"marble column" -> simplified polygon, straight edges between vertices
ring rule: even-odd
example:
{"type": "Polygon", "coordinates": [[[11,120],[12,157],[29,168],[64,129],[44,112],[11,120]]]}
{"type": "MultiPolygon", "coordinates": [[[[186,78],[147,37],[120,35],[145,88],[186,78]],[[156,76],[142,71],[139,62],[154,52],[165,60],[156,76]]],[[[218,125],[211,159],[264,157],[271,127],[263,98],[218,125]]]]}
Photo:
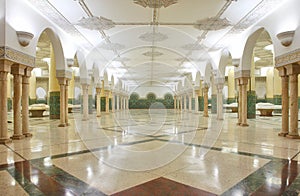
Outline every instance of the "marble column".
{"type": "Polygon", "coordinates": [[[192,95],[188,95],[189,101],[189,112],[192,112],[192,95]]]}
{"type": "Polygon", "coordinates": [[[32,68],[28,67],[27,67],[24,72],[24,74],[22,78],[22,134],[26,137],[31,137],[32,135],[33,134],[29,133],[29,108],[28,110],[29,104],[29,87],[31,72],[32,68]]]}
{"type": "Polygon", "coordinates": [[[10,138],[18,140],[21,139],[22,139],[25,137],[22,133],[22,128],[21,109],[21,97],[22,79],[22,75],[24,75],[24,72],[25,66],[19,64],[15,64],[11,66],[11,71],[13,75],[14,92],[13,101],[13,117],[14,133],[12,137],[10,138]]]}
{"type": "Polygon", "coordinates": [[[230,103],[228,104],[235,102],[236,102],[235,97],[235,87],[234,74],[234,70],[232,67],[230,70],[229,68],[228,75],[228,98],[227,103],[230,103]]]}
{"type": "Polygon", "coordinates": [[[187,95],[184,95],[184,111],[188,110],[187,109],[187,95]]]}
{"type": "Polygon", "coordinates": [[[85,121],[89,120],[88,119],[88,115],[89,117],[88,112],[88,93],[89,85],[87,84],[82,84],[83,98],[83,116],[82,120],[85,121]]]}
{"type": "Polygon", "coordinates": [[[249,78],[247,77],[242,77],[240,78],[242,94],[241,95],[242,102],[241,109],[242,109],[241,112],[241,122],[240,126],[250,126],[247,123],[247,87],[249,78]]]}
{"type": "Polygon", "coordinates": [[[237,125],[241,125],[242,121],[242,86],[239,78],[237,78],[236,81],[237,81],[238,89],[238,120],[237,125]]]}
{"type": "Polygon", "coordinates": [[[199,111],[199,100],[198,102],[199,93],[197,90],[195,93],[195,111],[194,109],[195,113],[198,113],[199,111]]]}
{"type": "Polygon", "coordinates": [[[105,97],[106,103],[105,112],[108,113],[109,113],[109,92],[107,89],[105,92],[105,97]]]}
{"type": "Polygon", "coordinates": [[[129,97],[126,97],[126,110],[129,110],[129,97]]]}
{"type": "Polygon", "coordinates": [[[34,72],[32,70],[31,77],[29,79],[29,95],[30,101],[29,103],[30,105],[36,103],[37,98],[36,95],[36,77],[34,72]]]}
{"type": "Polygon", "coordinates": [[[269,68],[267,71],[266,78],[266,96],[267,102],[272,103],[273,103],[274,93],[274,73],[273,68],[269,68]]]}
{"type": "Polygon", "coordinates": [[[65,127],[66,126],[65,117],[66,114],[65,113],[66,109],[65,111],[65,99],[66,101],[65,95],[66,85],[65,87],[66,83],[66,79],[64,78],[58,78],[59,83],[60,87],[60,124],[57,126],[61,127],[65,127]]]}
{"type": "Polygon", "coordinates": [[[111,102],[112,106],[112,112],[115,112],[115,95],[116,94],[112,93],[112,99],[111,100],[112,104],[111,102]]]}
{"type": "Polygon", "coordinates": [[[7,62],[9,61],[1,60],[0,61],[0,94],[1,92],[0,101],[0,144],[6,144],[11,142],[11,140],[8,135],[7,112],[7,76],[10,71],[11,67],[10,68],[10,63],[7,62]]]}
{"type": "Polygon", "coordinates": [[[101,115],[101,88],[98,88],[97,86],[96,91],[96,103],[97,107],[96,105],[97,109],[96,107],[97,113],[97,117],[100,117],[101,115]]]}
{"type": "Polygon", "coordinates": [[[69,92],[69,88],[70,80],[68,79],[66,79],[65,92],[65,122],[66,126],[69,126],[70,124],[68,121],[68,108],[69,92]]]}
{"type": "Polygon", "coordinates": [[[223,90],[224,84],[222,83],[218,83],[217,86],[217,119],[219,120],[223,120],[223,90]]]}
{"type": "Polygon", "coordinates": [[[178,97],[174,96],[174,108],[176,111],[177,107],[177,98],[178,97]]]}
{"type": "Polygon", "coordinates": [[[117,111],[121,110],[120,109],[120,96],[118,94],[116,100],[117,98],[117,105],[116,108],[117,106],[117,111]]]}
{"type": "Polygon", "coordinates": [[[204,117],[208,117],[209,116],[208,113],[208,92],[209,88],[207,84],[205,84],[203,89],[204,97],[204,108],[203,115],[204,117]]]}
{"type": "Polygon", "coordinates": [[[282,126],[280,134],[279,132],[278,135],[278,136],[282,136],[284,137],[288,134],[289,130],[289,97],[288,93],[289,89],[289,78],[284,67],[278,67],[279,74],[281,78],[281,91],[282,97],[281,101],[282,107],[282,126]]]}
{"type": "Polygon", "coordinates": [[[299,139],[298,126],[298,75],[300,72],[300,65],[296,64],[291,64],[286,66],[287,72],[287,73],[289,76],[290,96],[290,127],[288,135],[285,136],[288,138],[295,139],[299,139]]]}

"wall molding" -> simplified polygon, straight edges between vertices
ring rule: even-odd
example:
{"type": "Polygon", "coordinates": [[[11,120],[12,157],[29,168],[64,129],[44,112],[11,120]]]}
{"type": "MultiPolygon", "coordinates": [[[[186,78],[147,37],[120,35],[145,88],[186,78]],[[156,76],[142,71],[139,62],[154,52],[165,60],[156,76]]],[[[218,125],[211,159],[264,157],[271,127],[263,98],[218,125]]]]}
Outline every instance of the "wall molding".
{"type": "Polygon", "coordinates": [[[290,52],[279,56],[277,57],[275,57],[275,67],[285,66],[286,65],[298,62],[300,61],[300,49],[296,49],[296,50],[290,52]]]}
{"type": "Polygon", "coordinates": [[[6,46],[2,46],[1,48],[0,46],[0,59],[3,59],[11,61],[15,63],[17,63],[28,66],[33,67],[35,67],[35,57],[29,55],[16,50],[12,48],[6,46]]]}

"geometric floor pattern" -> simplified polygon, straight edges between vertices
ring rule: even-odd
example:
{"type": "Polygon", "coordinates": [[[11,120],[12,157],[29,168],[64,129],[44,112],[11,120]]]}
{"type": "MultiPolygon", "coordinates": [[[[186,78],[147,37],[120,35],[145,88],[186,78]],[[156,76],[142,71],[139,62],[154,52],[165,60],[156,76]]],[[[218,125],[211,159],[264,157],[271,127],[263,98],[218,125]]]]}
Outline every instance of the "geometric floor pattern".
{"type": "MultiPolygon", "coordinates": [[[[248,121],[250,127],[237,127],[236,113],[224,113],[224,121],[217,121],[214,114],[210,114],[209,118],[202,117],[202,113],[182,112],[171,110],[131,110],[109,114],[103,114],[100,118],[96,118],[94,113],[90,115],[89,121],[82,121],[79,113],[70,114],[70,126],[64,128],[58,127],[59,120],[51,120],[47,117],[39,118],[30,118],[30,127],[33,137],[22,140],[14,140],[12,144],[0,145],[0,181],[1,195],[170,195],[298,195],[300,191],[300,141],[277,136],[281,126],[281,116],[265,117],[257,117],[248,121]]],[[[11,123],[8,128],[12,130],[11,123]]],[[[9,115],[9,121],[13,120],[9,115]]],[[[9,130],[10,135],[14,134],[9,130]]]]}

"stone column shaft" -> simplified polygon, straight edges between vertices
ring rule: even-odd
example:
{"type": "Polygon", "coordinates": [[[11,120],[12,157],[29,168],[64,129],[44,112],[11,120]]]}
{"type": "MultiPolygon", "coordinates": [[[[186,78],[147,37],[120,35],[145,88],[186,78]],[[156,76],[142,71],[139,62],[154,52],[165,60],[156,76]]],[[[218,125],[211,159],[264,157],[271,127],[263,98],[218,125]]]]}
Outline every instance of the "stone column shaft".
{"type": "Polygon", "coordinates": [[[66,116],[65,111],[66,111],[65,106],[65,102],[66,98],[65,94],[66,88],[65,83],[66,83],[65,79],[59,79],[60,91],[60,122],[59,127],[65,127],[66,125],[65,119],[66,121],[65,114],[66,116]]]}
{"type": "Polygon", "coordinates": [[[242,119],[240,120],[242,120],[240,125],[243,126],[250,126],[247,123],[247,91],[248,79],[247,77],[243,77],[239,80],[241,80],[242,96],[241,94],[242,98],[242,108],[241,115],[242,119]]]}
{"type": "Polygon", "coordinates": [[[112,112],[115,112],[115,96],[112,92],[112,100],[111,98],[112,104],[112,112]]]}
{"type": "Polygon", "coordinates": [[[218,84],[217,87],[217,106],[218,104],[217,109],[217,119],[219,120],[223,120],[223,84],[218,84]]]}
{"type": "Polygon", "coordinates": [[[106,111],[104,112],[109,113],[109,91],[106,91],[105,93],[106,105],[106,109],[105,107],[106,111]]]}
{"type": "Polygon", "coordinates": [[[96,103],[97,107],[96,109],[97,111],[97,117],[100,117],[101,115],[101,88],[96,88],[96,94],[97,92],[96,97],[96,101],[97,105],[96,103]]]}
{"type": "Polygon", "coordinates": [[[86,121],[88,120],[88,91],[89,85],[87,84],[82,84],[83,96],[83,119],[81,120],[86,121]]]}
{"type": "Polygon", "coordinates": [[[242,121],[242,86],[240,81],[241,80],[237,78],[236,80],[237,80],[238,88],[239,92],[238,90],[239,97],[238,95],[238,121],[237,125],[241,125],[242,121]]]}
{"type": "Polygon", "coordinates": [[[192,96],[191,95],[187,96],[189,97],[189,110],[191,113],[192,109],[192,96]]]}
{"type": "Polygon", "coordinates": [[[10,66],[7,65],[4,60],[0,60],[0,94],[1,92],[0,101],[0,144],[6,144],[11,142],[11,140],[8,136],[8,132],[7,115],[7,76],[9,71],[10,73],[10,66]]]}
{"type": "Polygon", "coordinates": [[[198,93],[196,93],[195,98],[195,112],[197,113],[199,110],[199,106],[198,97],[198,93]]]}
{"type": "Polygon", "coordinates": [[[208,87],[204,87],[203,91],[204,93],[204,108],[203,115],[204,117],[208,117],[209,116],[208,113],[208,87]]]}
{"type": "Polygon", "coordinates": [[[281,98],[282,106],[282,128],[280,133],[278,133],[279,136],[283,136],[284,137],[288,134],[289,130],[289,94],[288,96],[289,88],[289,78],[287,74],[286,75],[286,70],[284,67],[280,67],[276,69],[278,69],[280,77],[281,77],[281,83],[282,89],[281,87],[282,100],[281,98]]]}
{"type": "Polygon", "coordinates": [[[22,139],[25,137],[22,133],[22,128],[21,109],[21,96],[22,80],[22,76],[24,73],[24,68],[26,68],[21,66],[21,65],[13,65],[12,68],[12,73],[14,77],[13,80],[14,87],[13,106],[13,115],[14,119],[13,121],[14,129],[14,133],[12,137],[12,139],[18,139],[16,140],[22,139]]]}
{"type": "Polygon", "coordinates": [[[66,126],[69,126],[70,124],[68,121],[68,105],[69,91],[69,87],[70,81],[68,80],[66,80],[65,91],[65,122],[66,126]]]}
{"type": "Polygon", "coordinates": [[[287,137],[292,138],[294,139],[299,138],[298,129],[298,74],[291,74],[293,75],[289,75],[290,89],[290,129],[288,134],[287,137]]]}
{"type": "MultiPolygon", "coordinates": [[[[22,78],[22,134],[26,137],[31,137],[32,135],[33,134],[29,133],[29,113],[28,109],[29,105],[29,84],[30,76],[26,75],[25,74],[22,78]]],[[[29,73],[30,75],[30,72],[29,73]]]]}

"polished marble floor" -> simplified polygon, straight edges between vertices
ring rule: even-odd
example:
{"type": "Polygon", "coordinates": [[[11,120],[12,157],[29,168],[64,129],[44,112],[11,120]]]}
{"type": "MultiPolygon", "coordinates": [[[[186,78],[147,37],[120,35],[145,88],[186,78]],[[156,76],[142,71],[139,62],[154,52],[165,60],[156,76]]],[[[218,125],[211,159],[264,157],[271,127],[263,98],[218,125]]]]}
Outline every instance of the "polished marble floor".
{"type": "MultiPolygon", "coordinates": [[[[236,127],[237,113],[224,113],[224,121],[218,121],[213,113],[209,118],[202,117],[202,113],[181,112],[173,110],[137,110],[121,111],[110,114],[104,114],[98,119],[94,113],[90,115],[89,121],[82,121],[80,113],[73,113],[69,114],[70,127],[58,127],[59,120],[51,120],[47,117],[39,118],[30,118],[30,127],[33,137],[15,141],[6,145],[0,145],[0,195],[237,195],[298,195],[300,191],[300,140],[293,140],[277,136],[281,126],[281,115],[270,117],[258,117],[248,121],[249,127],[236,127]]],[[[12,123],[9,123],[9,134],[12,134],[12,123]]],[[[9,113],[9,121],[13,120],[9,113]]]]}

